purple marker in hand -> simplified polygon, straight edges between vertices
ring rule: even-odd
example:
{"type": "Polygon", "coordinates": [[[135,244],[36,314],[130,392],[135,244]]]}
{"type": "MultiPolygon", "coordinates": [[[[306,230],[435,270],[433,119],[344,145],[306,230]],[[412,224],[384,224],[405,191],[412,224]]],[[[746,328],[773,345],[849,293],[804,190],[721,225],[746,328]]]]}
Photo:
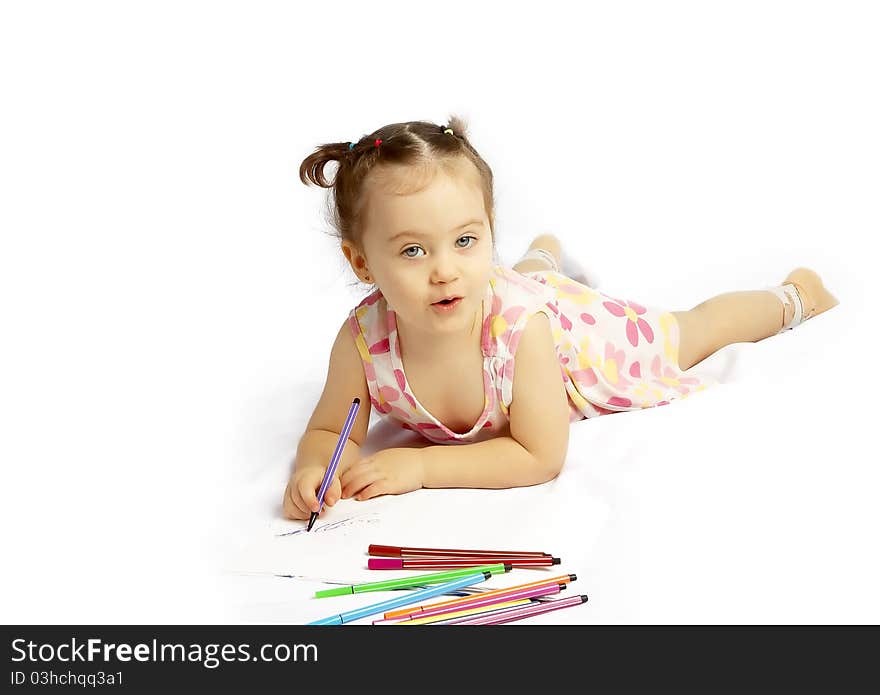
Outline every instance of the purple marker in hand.
{"type": "Polygon", "coordinates": [[[344,447],[358,411],[360,402],[360,398],[354,398],[341,432],[335,449],[333,453],[325,474],[317,496],[319,508],[318,512],[312,512],[307,527],[307,531],[310,531],[323,506],[323,502],[326,491],[332,480],[342,454],[344,447]]]}

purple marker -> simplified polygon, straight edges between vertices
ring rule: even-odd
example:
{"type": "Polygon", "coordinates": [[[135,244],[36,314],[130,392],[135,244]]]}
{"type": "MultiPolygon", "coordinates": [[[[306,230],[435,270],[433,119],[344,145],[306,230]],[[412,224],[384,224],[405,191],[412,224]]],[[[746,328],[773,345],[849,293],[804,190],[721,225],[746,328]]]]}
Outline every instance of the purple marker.
{"type": "Polygon", "coordinates": [[[556,600],[520,607],[512,608],[508,610],[484,616],[475,616],[468,620],[458,621],[454,624],[461,625],[492,625],[515,621],[551,611],[581,604],[587,602],[587,594],[569,598],[556,600]]]}
{"type": "Polygon", "coordinates": [[[311,513],[306,531],[310,531],[323,506],[323,502],[326,491],[332,480],[342,454],[344,447],[358,411],[360,402],[360,398],[354,398],[341,432],[336,446],[325,474],[317,496],[320,511],[311,513]]]}

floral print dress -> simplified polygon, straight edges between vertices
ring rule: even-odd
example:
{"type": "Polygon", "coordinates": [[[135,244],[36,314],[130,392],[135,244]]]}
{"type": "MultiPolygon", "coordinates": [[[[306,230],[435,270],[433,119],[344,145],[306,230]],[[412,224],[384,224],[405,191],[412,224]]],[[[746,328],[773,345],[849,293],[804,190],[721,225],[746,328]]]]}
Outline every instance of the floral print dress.
{"type": "Polygon", "coordinates": [[[507,425],[513,395],[513,378],[517,344],[528,321],[537,311],[548,315],[568,400],[570,422],[602,415],[663,405],[709,387],[715,381],[678,368],[679,327],[673,314],[632,301],[607,295],[554,271],[546,270],[520,273],[503,265],[494,266],[483,301],[482,335],[484,411],[467,433],[452,432],[421,405],[410,388],[403,367],[395,313],[378,289],[364,299],[349,313],[349,325],[360,355],[373,409],[436,443],[468,443],[491,438],[507,425]]]}

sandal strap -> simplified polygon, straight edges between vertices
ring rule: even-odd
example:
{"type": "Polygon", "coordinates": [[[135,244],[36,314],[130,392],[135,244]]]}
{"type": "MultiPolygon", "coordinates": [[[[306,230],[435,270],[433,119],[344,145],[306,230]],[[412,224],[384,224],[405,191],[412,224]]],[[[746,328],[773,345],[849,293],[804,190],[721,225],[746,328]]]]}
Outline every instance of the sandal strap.
{"type": "Polygon", "coordinates": [[[560,272],[559,265],[554,255],[545,249],[539,248],[533,248],[523,255],[520,261],[525,260],[540,260],[549,264],[552,270],[556,272],[560,272]]]}
{"type": "Polygon", "coordinates": [[[779,333],[789,330],[799,325],[810,316],[805,316],[803,302],[797,289],[792,283],[786,283],[782,285],[764,288],[776,295],[783,304],[792,304],[794,307],[793,315],[790,321],[780,329],[779,333]]]}

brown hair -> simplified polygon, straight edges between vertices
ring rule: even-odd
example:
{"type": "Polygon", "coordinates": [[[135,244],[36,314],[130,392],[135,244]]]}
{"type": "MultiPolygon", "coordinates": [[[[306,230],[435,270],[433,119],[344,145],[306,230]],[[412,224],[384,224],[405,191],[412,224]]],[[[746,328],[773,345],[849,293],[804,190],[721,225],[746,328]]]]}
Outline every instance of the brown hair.
{"type": "Polygon", "coordinates": [[[494,208],[493,175],[491,169],[467,139],[467,123],[459,116],[452,116],[444,127],[428,121],[411,121],[386,125],[363,137],[350,148],[348,141],[319,145],[300,165],[300,180],[307,185],[312,184],[332,190],[328,202],[331,223],[338,238],[360,245],[366,205],[365,182],[370,172],[377,172],[370,178],[388,181],[384,174],[406,167],[413,167],[426,173],[438,166],[450,174],[465,161],[470,161],[476,169],[494,244],[494,208]],[[324,174],[324,167],[331,161],[337,162],[338,167],[333,183],[328,182],[324,174]],[[445,132],[447,128],[452,130],[452,134],[445,132]],[[377,148],[376,140],[382,141],[377,148]]]}

